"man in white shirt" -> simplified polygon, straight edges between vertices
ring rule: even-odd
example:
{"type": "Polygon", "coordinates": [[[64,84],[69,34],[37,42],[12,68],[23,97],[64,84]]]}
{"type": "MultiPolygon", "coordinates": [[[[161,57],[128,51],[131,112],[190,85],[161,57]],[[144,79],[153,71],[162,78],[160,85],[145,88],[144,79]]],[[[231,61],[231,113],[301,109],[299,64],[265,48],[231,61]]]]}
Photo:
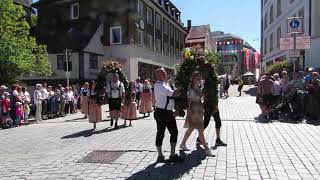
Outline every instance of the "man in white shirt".
{"type": "Polygon", "coordinates": [[[137,110],[138,108],[139,110],[141,95],[142,90],[143,92],[143,85],[142,85],[140,80],[139,77],[136,81],[135,89],[136,95],[137,110]]]}
{"type": "Polygon", "coordinates": [[[117,74],[113,74],[112,82],[111,80],[108,84],[107,82],[107,95],[109,100],[110,118],[111,116],[110,126],[113,126],[113,122],[115,119],[115,128],[118,128],[118,120],[120,116],[120,113],[121,105],[124,100],[125,92],[124,85],[123,83],[119,81],[119,75],[117,74]]]}
{"type": "Polygon", "coordinates": [[[46,115],[47,116],[48,99],[49,95],[47,89],[47,83],[43,83],[42,86],[43,87],[41,91],[40,91],[42,95],[43,100],[42,103],[42,119],[45,119],[43,120],[47,119],[46,115]]]}
{"type": "Polygon", "coordinates": [[[156,144],[158,153],[158,157],[157,162],[164,162],[165,159],[162,153],[162,144],[166,128],[168,129],[171,135],[170,139],[171,149],[170,157],[170,161],[175,162],[180,162],[184,160],[182,158],[175,154],[176,143],[177,141],[178,131],[176,123],[175,114],[173,111],[174,107],[174,101],[172,98],[179,95],[179,90],[172,90],[167,82],[167,76],[166,71],[162,68],[157,69],[155,73],[157,81],[154,87],[155,101],[155,108],[154,117],[157,123],[157,129],[156,144]]]}

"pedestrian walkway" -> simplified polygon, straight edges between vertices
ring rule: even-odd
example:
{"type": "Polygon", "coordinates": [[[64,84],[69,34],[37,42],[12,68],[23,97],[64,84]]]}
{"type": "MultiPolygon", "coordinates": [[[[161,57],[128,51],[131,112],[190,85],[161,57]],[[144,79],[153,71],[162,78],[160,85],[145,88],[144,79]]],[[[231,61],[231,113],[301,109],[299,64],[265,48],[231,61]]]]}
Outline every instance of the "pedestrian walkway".
{"type": "MultiPolygon", "coordinates": [[[[0,179],[83,179],[144,179],[148,180],[157,179],[277,179],[320,179],[320,127],[306,124],[290,124],[277,122],[268,124],[261,124],[248,119],[258,111],[253,100],[255,97],[246,96],[242,97],[231,97],[227,99],[220,100],[220,110],[223,118],[221,133],[222,139],[229,145],[225,147],[214,147],[215,138],[215,125],[213,120],[205,132],[206,140],[216,156],[208,158],[203,155],[203,149],[195,144],[197,133],[193,133],[186,145],[193,150],[185,154],[185,162],[181,164],[155,164],[157,154],[154,144],[156,133],[156,124],[152,116],[147,118],[134,121],[132,127],[122,127],[117,130],[111,129],[108,121],[99,123],[95,132],[89,130],[92,126],[85,120],[81,119],[82,114],[76,114],[61,118],[46,121],[42,123],[4,130],[0,130],[0,179]],[[97,151],[120,154],[119,158],[112,162],[106,163],[84,163],[83,161],[87,155],[97,151]],[[236,120],[239,115],[243,121],[236,120]],[[242,115],[241,110],[246,110],[242,115]]],[[[177,123],[179,131],[178,142],[181,142],[185,130],[183,126],[184,122],[181,118],[177,123]]],[[[170,150],[168,131],[166,132],[163,149],[167,158],[170,150]]]]}

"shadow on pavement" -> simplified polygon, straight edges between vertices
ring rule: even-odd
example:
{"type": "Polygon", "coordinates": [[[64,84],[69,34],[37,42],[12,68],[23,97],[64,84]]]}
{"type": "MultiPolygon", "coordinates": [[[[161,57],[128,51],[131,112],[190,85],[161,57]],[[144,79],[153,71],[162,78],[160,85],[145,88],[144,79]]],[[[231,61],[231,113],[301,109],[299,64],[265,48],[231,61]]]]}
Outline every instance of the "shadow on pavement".
{"type": "Polygon", "coordinates": [[[206,158],[204,154],[204,150],[199,146],[197,146],[197,150],[191,152],[191,154],[186,155],[182,153],[182,155],[185,159],[183,163],[165,163],[165,164],[161,166],[157,166],[157,162],[150,165],[141,171],[138,172],[127,178],[127,180],[134,180],[145,179],[149,180],[158,179],[169,179],[167,180],[179,179],[186,173],[187,173],[195,167],[199,166],[202,163],[200,162],[206,158]]]}
{"type": "Polygon", "coordinates": [[[256,86],[252,86],[253,87],[249,87],[251,88],[242,92],[244,93],[252,96],[256,96],[257,87],[256,86]]]}
{"type": "Polygon", "coordinates": [[[108,128],[96,131],[90,130],[86,130],[82,131],[69,135],[63,137],[60,139],[66,139],[82,137],[89,137],[95,134],[98,134],[110,132],[117,130],[118,130],[129,127],[130,126],[120,125],[117,129],[115,128],[108,128]]]}

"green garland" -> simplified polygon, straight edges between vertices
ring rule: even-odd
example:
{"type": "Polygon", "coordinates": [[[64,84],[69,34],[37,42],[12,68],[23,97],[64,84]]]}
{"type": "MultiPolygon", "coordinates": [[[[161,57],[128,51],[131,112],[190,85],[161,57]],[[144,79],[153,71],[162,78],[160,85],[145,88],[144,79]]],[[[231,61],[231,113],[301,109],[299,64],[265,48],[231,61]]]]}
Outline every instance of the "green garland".
{"type": "Polygon", "coordinates": [[[187,92],[190,86],[192,73],[195,71],[199,71],[201,73],[202,77],[205,81],[204,89],[205,99],[205,106],[210,107],[216,106],[218,103],[218,93],[217,89],[218,83],[217,73],[216,70],[221,61],[221,56],[218,54],[201,48],[198,46],[191,48],[186,48],[183,54],[183,61],[179,64],[177,66],[178,73],[175,77],[175,83],[177,87],[181,89],[181,93],[180,97],[176,101],[176,109],[180,110],[185,110],[187,107],[187,92]]]}
{"type": "Polygon", "coordinates": [[[109,60],[105,62],[100,72],[97,77],[97,91],[99,95],[96,98],[97,103],[102,104],[103,104],[103,98],[105,98],[101,95],[104,94],[106,85],[107,85],[107,78],[108,74],[113,74],[115,73],[119,75],[119,79],[124,85],[125,90],[126,90],[127,92],[129,83],[127,78],[125,74],[123,73],[121,64],[117,62],[114,62],[110,60],[109,60]]]}

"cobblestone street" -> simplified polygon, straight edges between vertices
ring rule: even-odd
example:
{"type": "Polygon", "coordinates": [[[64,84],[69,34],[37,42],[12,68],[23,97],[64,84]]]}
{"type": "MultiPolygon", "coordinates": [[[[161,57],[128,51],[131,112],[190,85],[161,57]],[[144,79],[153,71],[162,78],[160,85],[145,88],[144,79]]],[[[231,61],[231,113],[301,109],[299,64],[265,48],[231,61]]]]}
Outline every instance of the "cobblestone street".
{"type": "MultiPolygon", "coordinates": [[[[214,121],[211,122],[205,133],[209,146],[213,147],[216,157],[205,157],[202,147],[197,147],[195,143],[197,132],[192,133],[187,145],[193,151],[185,153],[185,162],[181,164],[155,164],[157,154],[154,144],[156,133],[156,126],[153,116],[135,121],[132,127],[123,127],[117,130],[110,129],[109,120],[99,123],[95,132],[90,132],[91,124],[86,120],[81,119],[81,114],[70,115],[64,118],[49,120],[42,123],[4,130],[0,130],[0,179],[139,179],[211,179],[277,179],[281,180],[288,179],[320,179],[320,127],[306,124],[292,124],[275,122],[268,124],[262,124],[254,122],[254,117],[259,114],[259,109],[255,102],[255,97],[246,93],[241,97],[235,97],[234,86],[230,98],[219,100],[222,120],[222,138],[229,146],[215,148],[215,130],[214,121]],[[82,158],[94,150],[119,151],[124,153],[113,162],[105,164],[97,163],[78,163],[82,158]]],[[[182,128],[184,120],[180,117],[177,121],[179,132],[178,144],[186,130],[182,128]]],[[[169,135],[168,131],[164,140],[165,157],[169,157],[169,135]]],[[[245,92],[252,91],[253,86],[243,88],[245,92]]],[[[107,113],[103,113],[106,120],[107,113]]]]}

